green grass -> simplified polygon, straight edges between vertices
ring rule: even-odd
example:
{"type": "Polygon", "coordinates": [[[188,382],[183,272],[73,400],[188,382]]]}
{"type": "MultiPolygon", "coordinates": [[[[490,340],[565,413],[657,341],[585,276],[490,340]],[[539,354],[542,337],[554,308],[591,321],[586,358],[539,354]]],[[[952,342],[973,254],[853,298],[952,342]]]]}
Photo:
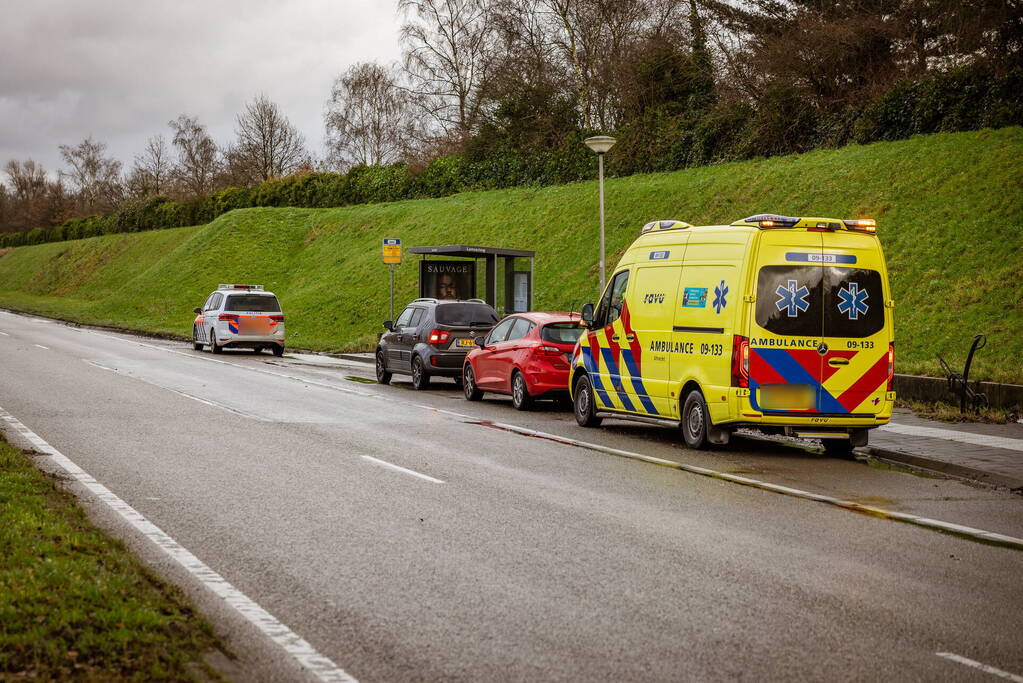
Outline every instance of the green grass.
{"type": "MultiPolygon", "coordinates": [[[[0,305],[72,320],[182,336],[190,335],[192,311],[219,282],[240,281],[262,283],[280,295],[288,321],[289,345],[317,350],[363,350],[370,349],[387,315],[387,268],[381,265],[380,238],[401,236],[405,245],[474,244],[536,249],[535,306],[542,310],[576,309],[597,295],[596,185],[591,183],[461,194],[446,198],[328,209],[260,208],[234,211],[205,226],[18,248],[0,256],[0,305]]],[[[888,260],[896,302],[897,370],[905,373],[938,374],[937,352],[959,366],[975,332],[989,334],[989,345],[977,355],[971,375],[1000,381],[1023,382],[1023,128],[915,137],[914,139],[611,180],[606,185],[609,265],[613,265],[649,219],[677,218],[695,224],[726,223],[757,212],[845,217],[875,216],[888,260]]],[[[416,265],[409,259],[397,272],[398,307],[416,295],[416,265]]]]}
{"type": "Polygon", "coordinates": [[[71,495],[58,489],[53,479],[36,468],[28,455],[3,442],[0,436],[0,680],[50,680],[70,678],[107,681],[164,679],[185,680],[193,678],[189,663],[194,661],[206,677],[217,675],[201,665],[201,656],[216,644],[209,625],[192,610],[178,590],[155,578],[119,543],[94,528],[71,495]]]}

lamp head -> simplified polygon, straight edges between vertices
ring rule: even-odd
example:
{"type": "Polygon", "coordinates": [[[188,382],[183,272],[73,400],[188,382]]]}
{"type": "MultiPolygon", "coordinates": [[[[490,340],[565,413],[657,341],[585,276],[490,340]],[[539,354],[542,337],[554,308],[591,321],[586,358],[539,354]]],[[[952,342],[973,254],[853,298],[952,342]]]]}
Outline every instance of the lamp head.
{"type": "Polygon", "coordinates": [[[615,138],[608,136],[601,135],[590,137],[584,140],[585,145],[598,154],[603,154],[610,150],[616,142],[615,138]]]}

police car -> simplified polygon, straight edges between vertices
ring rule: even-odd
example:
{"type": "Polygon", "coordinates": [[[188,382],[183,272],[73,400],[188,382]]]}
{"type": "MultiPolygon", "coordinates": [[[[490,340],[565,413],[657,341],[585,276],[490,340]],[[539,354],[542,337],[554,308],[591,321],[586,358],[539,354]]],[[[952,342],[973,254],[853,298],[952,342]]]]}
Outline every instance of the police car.
{"type": "Polygon", "coordinates": [[[193,349],[201,350],[208,345],[213,354],[220,354],[224,348],[245,348],[257,351],[268,348],[277,356],[283,355],[285,348],[285,332],[284,319],[278,299],[272,292],[265,291],[263,285],[221,284],[207,299],[201,308],[195,308],[196,317],[193,326],[193,349]]]}
{"type": "Polygon", "coordinates": [[[587,330],[574,351],[571,385],[578,423],[595,427],[604,416],[663,421],[680,427],[688,447],[728,443],[730,432],[743,426],[821,440],[827,453],[848,457],[853,446],[866,446],[868,430],[889,422],[895,398],[892,386],[894,362],[893,301],[885,262],[874,221],[758,214],[728,225],[698,227],[676,220],[649,222],[617,266],[597,307],[587,304],[582,315],[587,330]]]}

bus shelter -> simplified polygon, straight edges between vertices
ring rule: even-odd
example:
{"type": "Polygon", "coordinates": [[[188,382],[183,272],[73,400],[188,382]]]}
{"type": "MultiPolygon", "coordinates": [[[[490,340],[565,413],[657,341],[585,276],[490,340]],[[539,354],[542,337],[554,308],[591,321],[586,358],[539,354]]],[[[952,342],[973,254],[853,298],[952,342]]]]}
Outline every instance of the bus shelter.
{"type": "Polygon", "coordinates": [[[535,251],[468,245],[412,246],[408,253],[421,255],[419,266],[419,296],[443,299],[457,299],[482,298],[502,315],[533,310],[533,279],[535,251]],[[477,296],[479,275],[477,265],[479,261],[484,261],[483,286],[483,297],[477,296]],[[499,281],[503,282],[502,290],[503,296],[499,302],[499,281]]]}

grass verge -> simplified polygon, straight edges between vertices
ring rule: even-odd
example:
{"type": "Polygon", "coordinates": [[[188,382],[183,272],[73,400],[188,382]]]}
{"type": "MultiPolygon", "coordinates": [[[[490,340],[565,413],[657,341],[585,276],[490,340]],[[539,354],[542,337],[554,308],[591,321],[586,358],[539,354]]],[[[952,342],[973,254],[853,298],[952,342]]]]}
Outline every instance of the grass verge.
{"type": "MultiPolygon", "coordinates": [[[[535,307],[539,310],[575,310],[597,297],[598,267],[596,182],[466,193],[443,198],[327,209],[255,208],[229,212],[208,225],[15,248],[0,257],[0,306],[86,323],[185,337],[191,334],[192,312],[220,282],[256,282],[278,293],[284,307],[290,346],[323,351],[371,350],[388,314],[388,270],[381,262],[381,237],[400,237],[407,246],[470,244],[535,249],[535,307]]],[[[896,371],[941,376],[936,354],[961,367],[973,334],[985,332],[990,342],[973,362],[972,377],[1004,382],[1023,382],[1023,182],[1023,127],[937,135],[663,173],[608,179],[606,186],[608,265],[612,267],[648,220],[674,218],[697,224],[727,223],[755,213],[878,218],[878,234],[887,257],[895,300],[896,371]]],[[[417,263],[410,257],[396,271],[397,307],[416,297],[417,263]]]]}
{"type": "Polygon", "coordinates": [[[71,679],[104,681],[217,679],[217,673],[202,664],[202,656],[217,644],[210,625],[193,610],[179,590],[156,578],[120,543],[93,527],[71,493],[62,490],[55,479],[39,470],[30,460],[33,456],[9,445],[0,438],[0,680],[55,680],[71,679]]]}

